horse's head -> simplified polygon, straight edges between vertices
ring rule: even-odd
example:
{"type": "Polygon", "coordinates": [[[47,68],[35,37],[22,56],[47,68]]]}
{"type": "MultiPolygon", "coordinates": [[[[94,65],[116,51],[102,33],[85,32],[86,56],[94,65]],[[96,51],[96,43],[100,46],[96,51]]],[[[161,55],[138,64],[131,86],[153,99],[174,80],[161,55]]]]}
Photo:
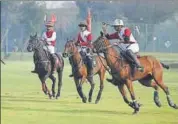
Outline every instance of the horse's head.
{"type": "Polygon", "coordinates": [[[105,38],[103,32],[100,32],[100,36],[93,42],[93,45],[95,49],[97,52],[102,52],[103,54],[106,50],[107,46],[111,45],[110,44],[109,40],[105,38]]]}
{"type": "Polygon", "coordinates": [[[30,35],[30,39],[29,39],[27,48],[28,52],[30,52],[34,51],[37,47],[39,45],[37,45],[39,42],[39,40],[37,36],[37,33],[33,36],[30,35]]]}
{"type": "Polygon", "coordinates": [[[63,55],[64,58],[68,57],[74,54],[77,49],[75,45],[75,44],[74,40],[67,40],[67,42],[66,42],[64,50],[63,55]]]}

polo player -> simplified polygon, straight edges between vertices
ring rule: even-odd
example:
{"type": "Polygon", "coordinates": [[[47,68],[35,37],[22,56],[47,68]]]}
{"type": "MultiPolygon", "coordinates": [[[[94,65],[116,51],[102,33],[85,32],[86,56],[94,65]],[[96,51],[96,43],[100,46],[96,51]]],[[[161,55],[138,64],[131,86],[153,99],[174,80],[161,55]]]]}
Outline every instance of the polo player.
{"type": "MultiPolygon", "coordinates": [[[[106,38],[110,40],[114,39],[118,39],[120,41],[113,44],[115,45],[123,48],[124,51],[121,52],[124,52],[126,56],[125,56],[127,60],[127,56],[128,57],[133,60],[137,68],[140,72],[143,72],[144,68],[141,65],[138,59],[137,58],[136,53],[140,52],[139,51],[139,45],[135,39],[130,29],[129,28],[124,26],[124,24],[123,20],[117,19],[116,18],[113,24],[112,23],[112,28],[113,26],[116,32],[111,34],[108,34],[106,30],[106,24],[103,24],[102,28],[106,38]]],[[[108,81],[110,81],[109,79],[108,81]]]]}
{"type": "MultiPolygon", "coordinates": [[[[48,23],[47,21],[45,25],[46,27],[46,31],[42,34],[42,38],[41,38],[46,44],[44,47],[44,49],[48,51],[50,54],[50,60],[52,64],[52,72],[53,74],[56,70],[56,66],[57,56],[55,54],[56,36],[56,33],[54,29],[54,22],[50,21],[48,21],[48,23]]],[[[35,67],[34,71],[32,71],[32,73],[36,73],[36,64],[35,67]]]]}
{"type": "MultiPolygon", "coordinates": [[[[76,45],[79,45],[81,48],[81,52],[80,52],[82,55],[82,52],[86,53],[86,62],[88,74],[88,78],[89,77],[93,78],[93,59],[91,54],[92,52],[92,45],[91,40],[92,42],[92,36],[91,32],[87,30],[87,25],[86,21],[83,21],[79,23],[80,32],[78,33],[76,45]]],[[[70,75],[71,78],[74,75],[70,75]]]]}

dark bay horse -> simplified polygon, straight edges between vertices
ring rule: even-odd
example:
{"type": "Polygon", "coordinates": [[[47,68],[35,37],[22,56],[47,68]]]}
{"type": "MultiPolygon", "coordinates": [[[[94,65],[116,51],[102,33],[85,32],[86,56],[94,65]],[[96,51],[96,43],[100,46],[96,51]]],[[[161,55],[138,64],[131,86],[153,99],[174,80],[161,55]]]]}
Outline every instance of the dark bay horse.
{"type": "Polygon", "coordinates": [[[58,76],[58,91],[56,97],[55,94],[55,90],[56,78],[53,76],[51,67],[51,63],[50,59],[49,54],[43,47],[45,46],[45,42],[38,39],[37,34],[33,36],[30,36],[29,45],[28,43],[27,50],[30,52],[34,51],[34,55],[36,59],[35,62],[36,65],[37,63],[37,73],[40,80],[42,84],[42,89],[44,93],[49,95],[49,98],[53,97],[52,96],[57,98],[60,97],[60,93],[62,84],[62,78],[64,63],[62,56],[60,54],[56,54],[56,55],[58,58],[57,66],[56,68],[58,76]],[[48,77],[52,80],[52,95],[49,90],[46,84],[46,81],[48,77]]]}
{"type": "Polygon", "coordinates": [[[111,74],[113,77],[113,82],[118,88],[122,95],[124,100],[128,105],[134,109],[134,113],[136,113],[139,111],[140,105],[141,104],[137,103],[134,91],[133,85],[133,81],[134,81],[138,80],[141,84],[148,87],[152,87],[155,89],[154,96],[154,100],[155,104],[160,108],[161,104],[159,100],[158,90],[159,86],[165,92],[169,106],[176,109],[178,108],[176,104],[175,105],[171,99],[169,91],[167,86],[164,84],[163,79],[163,67],[165,67],[166,66],[152,56],[143,56],[139,58],[139,62],[140,61],[142,66],[144,66],[144,72],[141,72],[137,70],[134,71],[134,75],[132,75],[132,69],[127,61],[122,59],[122,58],[118,53],[112,46],[108,40],[104,37],[102,32],[101,31],[101,36],[93,43],[95,50],[104,53],[105,58],[107,62],[107,63],[111,70],[111,74]],[[129,101],[126,95],[125,87],[124,86],[126,85],[128,90],[129,90],[132,100],[132,102],[129,101]],[[152,81],[153,78],[155,82],[152,81]]]}
{"type": "MultiPolygon", "coordinates": [[[[82,90],[82,85],[87,79],[91,86],[91,88],[89,92],[89,97],[88,101],[91,102],[92,100],[92,96],[95,85],[96,84],[92,81],[94,80],[89,80],[92,78],[88,78],[87,75],[87,67],[85,65],[80,53],[79,52],[77,46],[73,43],[75,42],[71,40],[66,42],[63,54],[63,57],[71,57],[73,71],[74,79],[79,96],[81,97],[83,102],[86,103],[87,99],[82,90]]],[[[96,56],[96,66],[94,68],[94,74],[98,74],[100,79],[100,89],[97,96],[95,103],[97,104],[99,101],[101,97],[104,86],[103,82],[104,80],[106,70],[104,66],[103,65],[107,66],[105,59],[101,56],[96,56]]]]}

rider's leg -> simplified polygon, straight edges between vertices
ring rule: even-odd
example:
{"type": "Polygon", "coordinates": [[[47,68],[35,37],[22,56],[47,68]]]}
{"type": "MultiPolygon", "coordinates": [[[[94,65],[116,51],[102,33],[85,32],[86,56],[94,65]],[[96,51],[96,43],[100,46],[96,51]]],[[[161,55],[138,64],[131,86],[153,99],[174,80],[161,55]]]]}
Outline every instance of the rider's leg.
{"type": "Polygon", "coordinates": [[[56,64],[57,58],[57,57],[55,53],[55,49],[54,46],[49,45],[48,48],[49,53],[50,53],[51,62],[52,68],[51,66],[52,70],[52,74],[53,73],[57,70],[56,69],[57,64],[56,66],[57,62],[56,64]]]}
{"type": "Polygon", "coordinates": [[[126,51],[126,55],[130,57],[135,63],[137,67],[138,70],[142,72],[143,72],[143,68],[144,69],[141,65],[138,59],[137,58],[136,54],[134,53],[133,52],[131,49],[127,49],[126,51]]]}
{"type": "Polygon", "coordinates": [[[51,53],[51,57],[52,67],[52,72],[53,74],[56,70],[56,68],[57,64],[56,66],[57,57],[54,52],[52,55],[51,53]]]}
{"type": "Polygon", "coordinates": [[[87,62],[87,70],[88,76],[92,81],[93,79],[93,58],[90,56],[86,56],[87,62]]]}
{"type": "Polygon", "coordinates": [[[33,73],[37,73],[37,66],[35,62],[36,62],[35,54],[33,54],[33,59],[35,67],[33,71],[30,71],[33,73]]]}

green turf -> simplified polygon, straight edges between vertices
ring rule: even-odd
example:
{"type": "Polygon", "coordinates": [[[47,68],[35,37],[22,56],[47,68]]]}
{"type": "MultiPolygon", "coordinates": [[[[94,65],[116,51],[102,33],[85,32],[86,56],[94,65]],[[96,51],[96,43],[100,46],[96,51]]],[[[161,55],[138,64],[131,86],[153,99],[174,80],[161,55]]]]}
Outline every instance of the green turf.
{"type": "MultiPolygon", "coordinates": [[[[105,87],[103,93],[102,98],[98,105],[93,103],[96,97],[99,87],[98,77],[96,75],[95,79],[96,85],[93,97],[93,102],[84,104],[78,96],[75,87],[73,80],[70,78],[68,76],[71,70],[70,66],[66,64],[64,74],[63,81],[63,85],[61,94],[61,98],[57,100],[53,99],[51,100],[46,97],[41,90],[41,85],[38,77],[34,74],[29,73],[33,68],[33,63],[29,61],[6,61],[6,65],[1,65],[1,120],[2,124],[77,124],[81,123],[86,124],[178,124],[178,110],[175,110],[169,107],[167,103],[166,98],[162,90],[160,90],[160,99],[162,103],[162,107],[158,109],[155,105],[153,101],[153,89],[144,87],[136,82],[134,84],[135,91],[137,98],[142,105],[139,115],[132,115],[133,110],[124,103],[120,94],[117,88],[105,81],[105,87]]],[[[171,93],[172,99],[178,104],[178,70],[172,70],[166,71],[166,69],[164,75],[165,83],[169,86],[171,93]]],[[[86,95],[88,95],[88,93],[90,86],[86,83],[83,87],[86,95]]],[[[51,87],[51,82],[52,81],[48,80],[48,86],[51,87]]],[[[105,76],[109,78],[109,75],[105,76]]]]}

